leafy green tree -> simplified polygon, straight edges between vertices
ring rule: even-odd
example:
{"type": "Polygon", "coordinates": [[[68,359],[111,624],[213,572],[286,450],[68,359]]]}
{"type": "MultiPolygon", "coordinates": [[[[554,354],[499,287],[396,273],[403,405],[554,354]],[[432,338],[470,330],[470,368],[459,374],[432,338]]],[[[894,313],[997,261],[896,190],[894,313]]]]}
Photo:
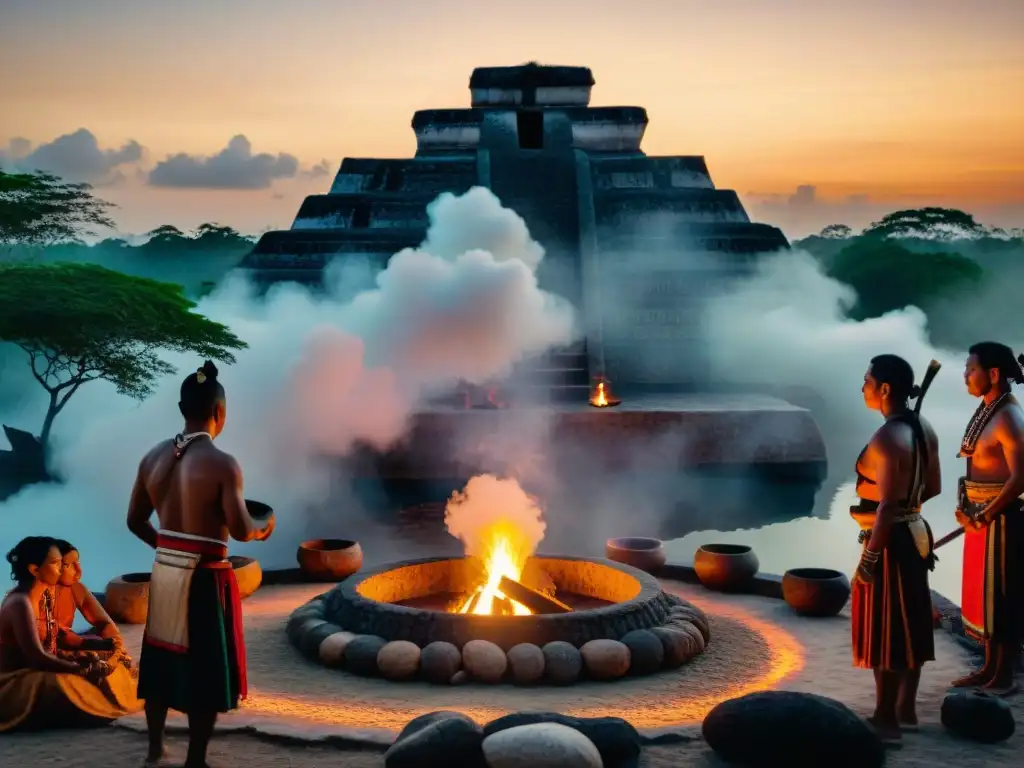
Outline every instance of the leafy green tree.
{"type": "Polygon", "coordinates": [[[951,296],[961,290],[978,286],[983,276],[983,270],[976,262],[957,253],[944,252],[924,253],[913,252],[894,241],[861,237],[838,253],[831,261],[828,271],[832,277],[853,287],[857,291],[858,301],[852,313],[858,319],[879,316],[887,312],[912,305],[924,309],[937,300],[951,296]]]}
{"type": "Polygon", "coordinates": [[[817,236],[824,239],[841,240],[849,239],[853,237],[853,231],[849,226],[842,224],[832,224],[823,228],[817,236]]]}
{"type": "Polygon", "coordinates": [[[864,230],[861,236],[874,237],[916,238],[945,241],[986,237],[990,234],[988,229],[974,219],[973,215],[963,211],[938,207],[925,207],[927,208],[901,210],[888,214],[864,230]]]}
{"type": "Polygon", "coordinates": [[[114,384],[119,393],[142,400],[151,393],[156,378],[176,372],[175,368],[158,356],[162,349],[230,363],[235,361],[232,351],[247,347],[229,328],[192,311],[196,304],[184,296],[182,286],[124,274],[94,264],[64,263],[49,265],[23,262],[0,264],[0,341],[14,343],[27,354],[33,375],[50,397],[39,440],[46,447],[54,420],[81,385],[100,379],[114,384]]]}
{"type": "Polygon", "coordinates": [[[98,199],[92,194],[90,185],[82,183],[68,183],[48,173],[5,173],[0,170],[0,244],[9,255],[16,249],[38,249],[60,243],[77,243],[85,236],[95,234],[97,229],[112,228],[114,224],[107,214],[114,204],[98,199]]]}

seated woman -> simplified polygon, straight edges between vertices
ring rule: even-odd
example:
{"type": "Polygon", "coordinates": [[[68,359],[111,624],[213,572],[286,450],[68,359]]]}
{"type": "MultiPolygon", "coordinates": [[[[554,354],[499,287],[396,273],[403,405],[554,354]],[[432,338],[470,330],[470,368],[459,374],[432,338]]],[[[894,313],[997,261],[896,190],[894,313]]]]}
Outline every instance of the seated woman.
{"type": "Polygon", "coordinates": [[[62,573],[55,589],[53,616],[57,626],[57,656],[73,660],[77,657],[120,664],[135,675],[135,670],[130,657],[125,650],[118,627],[105,611],[96,598],[81,582],[82,572],[79,553],[76,547],[64,540],[57,540],[56,545],[62,557],[62,573]],[[93,629],[88,635],[79,635],[72,630],[77,612],[81,612],[93,629]]]}
{"type": "Polygon", "coordinates": [[[60,658],[57,653],[58,626],[53,616],[53,591],[61,577],[62,560],[56,541],[48,537],[27,537],[7,554],[15,586],[0,605],[0,733],[14,730],[101,725],[141,709],[143,704],[136,696],[136,683],[125,668],[89,658],[70,660],[60,658]]]}

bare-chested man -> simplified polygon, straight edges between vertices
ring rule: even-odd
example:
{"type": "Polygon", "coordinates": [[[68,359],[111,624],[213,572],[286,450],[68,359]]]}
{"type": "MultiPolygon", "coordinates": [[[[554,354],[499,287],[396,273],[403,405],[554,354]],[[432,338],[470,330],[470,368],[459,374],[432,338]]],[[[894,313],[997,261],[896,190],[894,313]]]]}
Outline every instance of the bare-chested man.
{"type": "Polygon", "coordinates": [[[981,670],[952,683],[957,687],[980,686],[992,693],[1004,695],[1015,692],[1014,671],[1024,631],[1024,495],[1024,412],[1011,391],[1012,383],[1024,383],[1023,357],[1015,359],[1010,347],[994,342],[981,342],[970,348],[964,375],[967,391],[982,401],[965,431],[960,454],[967,459],[966,476],[961,479],[957,520],[965,529],[962,614],[966,632],[985,644],[985,662],[981,670]]]}
{"type": "Polygon", "coordinates": [[[862,390],[866,406],[881,413],[886,422],[877,430],[857,461],[857,493],[862,501],[850,511],[861,527],[861,539],[865,544],[852,589],[852,638],[854,666],[873,669],[876,686],[876,709],[870,720],[885,742],[899,742],[902,729],[917,727],[916,698],[923,663],[935,659],[931,599],[927,574],[934,564],[932,533],[920,513],[923,502],[940,494],[941,480],[937,435],[929,424],[907,405],[909,399],[923,397],[910,364],[896,355],[881,355],[872,359],[864,378],[862,390]]]}
{"type": "Polygon", "coordinates": [[[179,408],[185,420],[185,432],[158,444],[141,460],[126,522],[131,532],[157,551],[150,586],[149,611],[140,662],[138,696],[145,701],[150,739],[146,766],[156,765],[164,754],[164,730],[168,708],[188,713],[190,738],[186,768],[203,768],[218,712],[233,710],[246,695],[246,666],[239,597],[233,571],[226,558],[228,536],[240,541],[265,540],[273,532],[273,521],[258,531],[243,499],[241,470],[234,458],[214,447],[213,440],[223,430],[226,416],[225,393],[212,362],[208,361],[195,373],[188,376],[181,385],[179,408]],[[149,522],[155,509],[159,520],[159,531],[149,522]]]}

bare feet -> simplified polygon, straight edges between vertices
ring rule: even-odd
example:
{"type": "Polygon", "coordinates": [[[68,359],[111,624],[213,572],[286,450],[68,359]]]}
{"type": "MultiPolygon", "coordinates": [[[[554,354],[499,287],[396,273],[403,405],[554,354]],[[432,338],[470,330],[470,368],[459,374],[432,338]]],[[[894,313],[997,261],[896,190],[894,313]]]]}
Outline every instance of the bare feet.
{"type": "Polygon", "coordinates": [[[867,717],[867,722],[874,728],[885,746],[890,747],[897,747],[901,744],[902,734],[899,723],[881,719],[876,716],[867,717]]]}
{"type": "Polygon", "coordinates": [[[919,730],[919,724],[915,709],[901,710],[898,714],[899,727],[906,732],[915,732],[919,730]]]}
{"type": "Polygon", "coordinates": [[[991,679],[991,673],[984,668],[966,676],[953,681],[950,687],[957,688],[963,688],[974,687],[987,684],[991,679]]]}
{"type": "Polygon", "coordinates": [[[1007,680],[999,678],[995,678],[981,686],[981,690],[986,693],[1001,697],[1015,695],[1018,691],[1018,687],[1012,679],[1007,680]]]}
{"type": "Polygon", "coordinates": [[[143,764],[143,768],[158,768],[168,756],[168,753],[166,747],[162,747],[158,752],[151,750],[145,759],[143,764]]]}

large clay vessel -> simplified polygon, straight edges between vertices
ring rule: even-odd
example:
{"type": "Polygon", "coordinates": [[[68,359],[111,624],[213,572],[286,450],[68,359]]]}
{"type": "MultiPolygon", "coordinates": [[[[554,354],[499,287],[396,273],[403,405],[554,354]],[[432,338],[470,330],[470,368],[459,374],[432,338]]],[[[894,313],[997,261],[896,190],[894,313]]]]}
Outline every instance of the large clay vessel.
{"type": "Polygon", "coordinates": [[[666,564],[666,553],[661,539],[641,537],[610,538],[606,543],[606,556],[611,560],[629,565],[645,571],[653,573],[666,564]]]}
{"type": "Polygon", "coordinates": [[[104,596],[104,607],[110,616],[115,622],[123,624],[146,624],[148,613],[149,592],[151,573],[131,573],[114,578],[107,584],[104,596]]]}
{"type": "Polygon", "coordinates": [[[697,549],[694,560],[694,568],[701,584],[710,589],[721,591],[741,591],[750,585],[759,568],[759,561],[751,547],[745,545],[727,544],[706,544],[697,549]]]}
{"type": "Polygon", "coordinates": [[[227,559],[232,564],[241,599],[251,596],[261,585],[262,577],[262,570],[257,560],[253,558],[241,556],[232,556],[227,559]]]}
{"type": "Polygon", "coordinates": [[[811,617],[829,617],[837,615],[844,607],[850,595],[851,589],[848,577],[843,573],[832,569],[814,568],[798,568],[787,571],[783,576],[782,585],[783,597],[792,610],[799,615],[811,617]]]}
{"type": "Polygon", "coordinates": [[[320,539],[303,542],[298,548],[297,559],[301,570],[306,577],[313,581],[341,581],[359,570],[363,560],[363,554],[359,542],[337,539],[320,539]]]}

